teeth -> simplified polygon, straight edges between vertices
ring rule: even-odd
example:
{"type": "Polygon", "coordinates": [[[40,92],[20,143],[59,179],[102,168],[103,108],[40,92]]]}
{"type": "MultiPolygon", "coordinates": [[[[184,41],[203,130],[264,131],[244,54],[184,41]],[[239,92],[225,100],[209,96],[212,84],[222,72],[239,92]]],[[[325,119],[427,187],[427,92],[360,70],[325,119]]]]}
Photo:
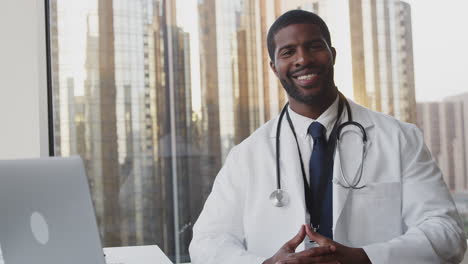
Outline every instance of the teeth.
{"type": "Polygon", "coordinates": [[[303,75],[296,78],[299,80],[311,80],[314,76],[315,78],[316,74],[309,74],[307,75],[303,75]]]}

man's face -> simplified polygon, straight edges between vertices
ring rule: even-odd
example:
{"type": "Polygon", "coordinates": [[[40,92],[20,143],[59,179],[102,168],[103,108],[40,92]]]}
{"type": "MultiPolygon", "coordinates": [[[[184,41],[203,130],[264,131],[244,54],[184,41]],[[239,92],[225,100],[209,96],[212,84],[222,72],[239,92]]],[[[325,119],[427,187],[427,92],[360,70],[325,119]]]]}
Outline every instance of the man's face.
{"type": "Polygon", "coordinates": [[[313,104],[322,99],[329,93],[333,91],[333,69],[336,53],[334,48],[329,46],[323,36],[318,26],[313,24],[293,24],[284,28],[277,32],[274,38],[275,44],[275,61],[269,64],[279,79],[289,96],[299,102],[307,104],[313,104]]]}

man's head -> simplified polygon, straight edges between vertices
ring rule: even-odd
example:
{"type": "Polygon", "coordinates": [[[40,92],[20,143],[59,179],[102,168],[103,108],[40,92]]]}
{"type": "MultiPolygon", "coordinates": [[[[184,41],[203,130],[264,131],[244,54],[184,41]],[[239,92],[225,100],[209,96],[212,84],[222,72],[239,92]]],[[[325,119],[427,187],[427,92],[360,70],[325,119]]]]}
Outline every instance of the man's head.
{"type": "Polygon", "coordinates": [[[332,47],[331,43],[331,39],[329,30],[325,22],[317,15],[313,13],[303,10],[298,9],[294,10],[291,10],[281,15],[271,26],[268,32],[267,37],[267,47],[269,56],[271,61],[274,62],[274,53],[276,45],[275,44],[274,38],[277,32],[286,27],[293,24],[313,24],[317,25],[320,29],[324,38],[329,46],[332,47]]]}
{"type": "Polygon", "coordinates": [[[299,10],[293,10],[287,12],[279,17],[273,24],[268,32],[267,41],[269,55],[271,60],[270,65],[289,95],[290,102],[295,101],[302,104],[310,105],[317,104],[336,96],[336,89],[333,79],[333,68],[336,54],[335,50],[331,45],[330,33],[326,24],[320,17],[310,12],[299,10]]]}

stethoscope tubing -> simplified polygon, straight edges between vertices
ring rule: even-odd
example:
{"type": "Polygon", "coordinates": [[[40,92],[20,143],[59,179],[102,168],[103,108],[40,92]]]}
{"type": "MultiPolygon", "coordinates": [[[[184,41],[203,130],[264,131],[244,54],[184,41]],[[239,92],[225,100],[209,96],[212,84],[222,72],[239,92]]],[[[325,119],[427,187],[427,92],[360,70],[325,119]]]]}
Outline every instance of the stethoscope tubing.
{"type": "Polygon", "coordinates": [[[277,190],[281,190],[281,185],[280,166],[280,140],[279,140],[281,129],[281,122],[289,104],[288,102],[283,108],[280,115],[278,122],[276,134],[276,166],[277,186],[277,190]]]}
{"type": "MultiPolygon", "coordinates": [[[[337,184],[344,188],[358,190],[366,187],[366,185],[358,186],[361,180],[364,166],[364,161],[366,153],[366,146],[368,139],[367,134],[364,128],[360,123],[353,121],[351,108],[346,98],[339,92],[339,98],[340,102],[339,109],[335,123],[336,131],[332,130],[331,137],[335,137],[335,153],[338,153],[340,160],[340,171],[341,177],[345,184],[344,184],[337,180],[333,179],[333,183],[337,184]],[[358,127],[362,135],[362,153],[360,165],[352,182],[350,182],[343,171],[340,147],[340,138],[342,131],[346,126],[354,126],[358,127]],[[348,121],[338,125],[342,112],[342,103],[344,103],[346,107],[348,116],[348,121]]],[[[284,197],[288,197],[286,192],[282,190],[281,185],[280,154],[280,141],[281,123],[289,105],[288,102],[283,108],[279,117],[276,134],[276,177],[277,189],[269,196],[274,205],[280,207],[285,204],[280,200],[284,197]]],[[[298,146],[298,149],[303,177],[305,192],[309,191],[305,176],[305,172],[302,160],[302,155],[298,146]]],[[[296,143],[298,144],[296,134],[293,126],[289,119],[289,114],[288,119],[293,134],[296,139],[296,143]]]]}

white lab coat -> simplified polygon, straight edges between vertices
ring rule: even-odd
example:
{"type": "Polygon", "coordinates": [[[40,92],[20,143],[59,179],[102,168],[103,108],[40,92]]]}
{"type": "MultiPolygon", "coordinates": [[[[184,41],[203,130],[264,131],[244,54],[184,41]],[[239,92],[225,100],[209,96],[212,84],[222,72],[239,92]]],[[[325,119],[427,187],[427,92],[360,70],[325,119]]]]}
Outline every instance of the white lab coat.
{"type": "MultiPolygon", "coordinates": [[[[360,190],[350,190],[333,183],[333,226],[334,240],[349,247],[363,247],[372,262],[377,264],[398,263],[457,263],[462,260],[466,247],[463,225],[439,169],[425,146],[421,132],[414,125],[400,122],[389,116],[369,110],[349,100],[354,120],[363,125],[369,137],[362,181],[367,187],[360,190]]],[[[275,141],[277,117],[262,126],[248,138],[232,149],[218,175],[202,212],[193,229],[193,239],[190,245],[190,253],[193,264],[235,264],[261,263],[272,255],[298,232],[306,217],[303,183],[296,143],[287,122],[281,122],[281,186],[290,196],[289,204],[284,207],[274,207],[268,199],[272,191],[276,188],[275,141]]],[[[341,143],[343,168],[348,177],[352,179],[360,160],[360,139],[341,143]]],[[[340,157],[335,155],[334,178],[340,179],[340,157]]],[[[304,243],[297,249],[304,250],[304,243]]]]}

